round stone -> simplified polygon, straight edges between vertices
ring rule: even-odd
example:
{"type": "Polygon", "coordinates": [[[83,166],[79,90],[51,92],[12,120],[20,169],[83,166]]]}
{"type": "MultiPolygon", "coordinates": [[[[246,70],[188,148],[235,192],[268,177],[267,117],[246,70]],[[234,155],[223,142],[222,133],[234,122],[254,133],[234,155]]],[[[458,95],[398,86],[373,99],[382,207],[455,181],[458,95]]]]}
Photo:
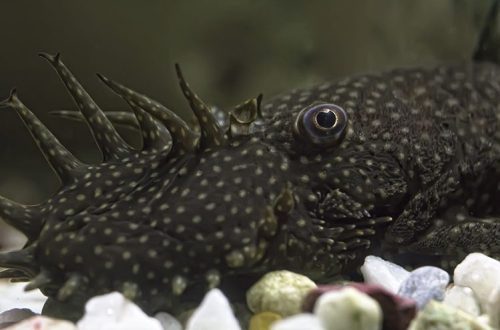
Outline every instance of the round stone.
{"type": "Polygon", "coordinates": [[[360,270],[363,276],[365,283],[372,284],[376,284],[381,286],[393,293],[397,293],[402,282],[408,278],[411,273],[398,265],[385,260],[379,257],[373,256],[367,256],[360,270]]]}
{"type": "Polygon", "coordinates": [[[471,288],[455,285],[453,285],[446,290],[444,298],[443,303],[447,305],[461,310],[470,314],[474,316],[480,316],[480,309],[479,304],[475,295],[471,288]]]}
{"type": "Polygon", "coordinates": [[[271,328],[271,325],[282,318],[279,314],[274,313],[270,312],[262,312],[256,314],[251,317],[249,324],[249,330],[267,330],[271,328]]]}
{"type": "Polygon", "coordinates": [[[454,269],[454,284],[469,287],[473,290],[482,308],[485,309],[488,304],[488,302],[490,295],[500,283],[500,262],[481,253],[471,253],[454,269]]]}
{"type": "Polygon", "coordinates": [[[314,312],[320,320],[325,330],[377,330],[381,329],[382,321],[382,311],[378,303],[367,295],[351,287],[340,290],[329,292],[322,295],[318,300],[314,308],[314,312]]]}
{"type": "Polygon", "coordinates": [[[444,293],[447,285],[448,285],[450,278],[447,272],[439,268],[431,266],[425,266],[416,269],[410,273],[410,275],[406,280],[402,282],[398,292],[399,295],[405,297],[415,300],[417,304],[418,309],[422,309],[431,300],[443,301],[444,293]]]}
{"type": "Polygon", "coordinates": [[[430,301],[423,310],[419,312],[417,316],[410,325],[409,330],[450,330],[459,329],[482,330],[488,330],[492,328],[482,323],[477,319],[471,315],[460,310],[435,301],[430,301]]]}
{"type": "Polygon", "coordinates": [[[248,308],[255,313],[264,312],[273,312],[283,316],[287,316],[300,313],[301,309],[301,305],[304,298],[310,290],[316,288],[316,284],[308,278],[302,275],[287,271],[276,271],[268,273],[264,276],[248,290],[246,295],[248,308]]]}
{"type": "Polygon", "coordinates": [[[312,330],[325,330],[321,323],[318,317],[313,314],[304,313],[302,314],[298,314],[273,323],[270,330],[305,330],[303,329],[312,330]]]}

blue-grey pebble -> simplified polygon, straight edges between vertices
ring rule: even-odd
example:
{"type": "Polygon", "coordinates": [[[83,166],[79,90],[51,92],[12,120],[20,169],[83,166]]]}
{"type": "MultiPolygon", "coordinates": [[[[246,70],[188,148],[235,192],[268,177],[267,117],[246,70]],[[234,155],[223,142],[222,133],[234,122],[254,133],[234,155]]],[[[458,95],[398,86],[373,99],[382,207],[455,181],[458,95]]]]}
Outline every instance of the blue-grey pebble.
{"type": "Polygon", "coordinates": [[[431,300],[443,301],[445,290],[450,280],[449,274],[444,270],[437,267],[429,266],[425,266],[416,269],[410,273],[410,275],[406,280],[402,282],[398,291],[398,295],[412,299],[416,301],[418,309],[422,309],[431,300]]]}

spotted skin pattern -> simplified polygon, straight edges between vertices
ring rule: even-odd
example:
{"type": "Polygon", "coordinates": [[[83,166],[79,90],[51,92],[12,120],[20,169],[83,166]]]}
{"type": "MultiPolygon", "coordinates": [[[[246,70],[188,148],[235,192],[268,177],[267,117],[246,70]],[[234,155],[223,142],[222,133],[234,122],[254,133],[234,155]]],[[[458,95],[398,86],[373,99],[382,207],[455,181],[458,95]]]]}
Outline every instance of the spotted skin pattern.
{"type": "Polygon", "coordinates": [[[27,289],[39,288],[50,298],[48,305],[80,310],[87,298],[114,290],[122,292],[149,313],[175,309],[179,302],[229,281],[238,282],[239,276],[260,275],[270,270],[287,269],[305,274],[319,281],[349,272],[369,253],[376,252],[388,257],[404,253],[437,257],[441,263],[454,263],[469,252],[480,251],[498,258],[500,254],[500,162],[500,133],[499,129],[500,69],[494,64],[475,63],[426,69],[405,69],[355,77],[283,94],[261,104],[260,96],[238,106],[227,116],[208,106],[190,89],[177,66],[181,88],[198,120],[197,126],[190,126],[163,105],[103,76],[101,80],[129,104],[134,112],[105,114],[84,90],[58,56],[43,55],[56,70],[77,104],[80,112],[64,111],[56,113],[64,117],[86,121],[103,155],[103,162],[97,165],[81,163],[62,145],[19,99],[15,92],[2,104],[16,110],[61,181],[63,186],[53,197],[40,205],[26,206],[0,197],[0,216],[27,236],[29,241],[22,250],[0,255],[1,277],[30,282],[27,289]],[[334,145],[313,145],[295,129],[298,113],[316,104],[334,104],[346,111],[348,122],[345,133],[334,145]],[[143,146],[139,151],[127,145],[112,126],[114,122],[142,131],[143,146]]]}

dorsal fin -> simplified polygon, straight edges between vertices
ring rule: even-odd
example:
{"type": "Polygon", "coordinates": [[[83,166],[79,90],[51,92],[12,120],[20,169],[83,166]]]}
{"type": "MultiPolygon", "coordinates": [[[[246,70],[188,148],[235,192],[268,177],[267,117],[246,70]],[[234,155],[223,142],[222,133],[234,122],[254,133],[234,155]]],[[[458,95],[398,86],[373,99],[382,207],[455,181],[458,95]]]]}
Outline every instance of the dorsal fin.
{"type": "Polygon", "coordinates": [[[23,271],[22,270],[14,269],[5,269],[7,270],[0,271],[0,279],[15,279],[24,280],[28,281],[30,276],[23,271]]]}
{"type": "Polygon", "coordinates": [[[0,267],[11,268],[21,270],[29,276],[34,276],[38,271],[34,258],[34,253],[35,247],[31,246],[24,249],[5,253],[0,253],[0,267]]]}
{"type": "Polygon", "coordinates": [[[130,104],[133,110],[136,118],[140,125],[143,142],[143,151],[155,151],[164,152],[170,150],[172,146],[172,140],[171,135],[166,127],[164,126],[157,120],[147,112],[140,107],[134,104],[130,104]]]}
{"type": "Polygon", "coordinates": [[[30,239],[37,237],[42,229],[42,218],[39,210],[37,206],[29,206],[20,204],[7,199],[4,197],[0,196],[0,217],[8,224],[20,231],[30,239]]]}
{"type": "MultiPolygon", "coordinates": [[[[153,150],[162,151],[170,148],[172,143],[171,135],[166,127],[162,125],[160,121],[155,118],[138,106],[133,108],[135,112],[115,111],[106,111],[105,114],[108,119],[115,125],[125,127],[132,130],[141,132],[143,139],[143,150],[153,150]],[[139,117],[138,113],[142,113],[139,117]],[[143,123],[140,122],[142,118],[143,123]]],[[[84,119],[80,112],[69,110],[57,110],[55,111],[51,111],[50,114],[61,118],[82,122],[84,119]]]]}
{"type": "MultiPolygon", "coordinates": [[[[105,114],[112,124],[136,131],[140,131],[140,127],[138,122],[133,112],[123,111],[105,111],[105,114]]],[[[57,117],[71,120],[80,122],[84,122],[85,120],[83,116],[79,111],[69,110],[55,110],[48,113],[57,117]]]]}
{"type": "Polygon", "coordinates": [[[0,106],[8,106],[14,109],[18,114],[28,129],[39,148],[59,178],[65,183],[69,182],[74,176],[75,170],[86,165],[81,162],[70,152],[66,149],[50,131],[19,99],[15,89],[13,89],[8,99],[0,103],[0,106]]]}
{"type": "Polygon", "coordinates": [[[84,89],[69,70],[60,59],[60,54],[54,56],[43,53],[38,54],[47,60],[54,68],[72,96],[88,124],[91,130],[95,140],[103,155],[104,161],[111,159],[120,159],[129,156],[132,151],[130,147],[121,137],[102,111],[88,93],[84,89]]]}
{"type": "Polygon", "coordinates": [[[225,133],[218,123],[217,120],[212,113],[209,108],[201,99],[197,94],[193,92],[184,77],[179,64],[176,64],[175,66],[181,89],[184,95],[188,101],[192,110],[198,119],[201,131],[201,136],[199,144],[201,149],[215,147],[223,145],[227,142],[226,140],[225,133]]]}
{"type": "Polygon", "coordinates": [[[497,22],[499,6],[500,0],[493,0],[492,4],[486,16],[484,25],[478,40],[478,42],[474,51],[473,58],[474,61],[489,61],[495,63],[500,63],[499,53],[500,43],[498,38],[494,38],[497,36],[496,29],[498,25],[497,22]]]}
{"type": "Polygon", "coordinates": [[[98,74],[98,77],[111,89],[127,101],[132,108],[140,107],[143,110],[151,115],[163,124],[168,129],[173,141],[171,156],[192,151],[196,148],[198,141],[198,137],[196,133],[192,131],[188,124],[186,123],[178,116],[170,110],[156,101],[102,75],[98,74]]]}

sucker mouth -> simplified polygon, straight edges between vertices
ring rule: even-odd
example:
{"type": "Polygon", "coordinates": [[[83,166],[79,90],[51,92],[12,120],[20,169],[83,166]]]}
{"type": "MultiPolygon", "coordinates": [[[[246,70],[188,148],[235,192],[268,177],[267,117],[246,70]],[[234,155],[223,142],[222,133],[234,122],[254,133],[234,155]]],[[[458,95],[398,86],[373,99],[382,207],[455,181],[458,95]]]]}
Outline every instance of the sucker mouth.
{"type": "Polygon", "coordinates": [[[332,219],[339,220],[345,222],[351,219],[356,220],[370,218],[373,216],[371,210],[373,210],[373,205],[369,204],[365,205],[357,201],[337,187],[324,185],[319,189],[314,189],[312,195],[316,196],[316,200],[314,202],[310,201],[307,205],[311,215],[325,220],[332,219]]]}
{"type": "Polygon", "coordinates": [[[336,189],[329,188],[323,192],[313,194],[317,196],[315,202],[309,201],[306,205],[311,221],[311,226],[314,237],[319,241],[330,246],[337,246],[338,251],[347,251],[356,246],[363,245],[370,246],[372,238],[383,228],[393,221],[393,216],[380,215],[372,208],[364,208],[361,203],[354,201],[347,195],[336,189]]]}

